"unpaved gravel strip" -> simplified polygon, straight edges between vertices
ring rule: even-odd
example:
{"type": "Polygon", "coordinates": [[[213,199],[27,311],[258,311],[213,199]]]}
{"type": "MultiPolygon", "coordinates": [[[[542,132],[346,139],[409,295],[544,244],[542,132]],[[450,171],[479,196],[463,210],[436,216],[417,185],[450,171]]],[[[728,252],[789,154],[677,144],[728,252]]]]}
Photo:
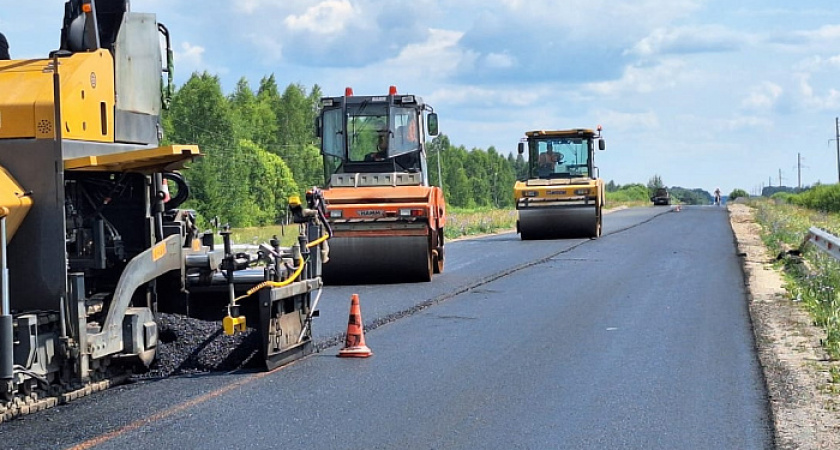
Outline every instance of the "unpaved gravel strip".
{"type": "Polygon", "coordinates": [[[776,446],[780,449],[840,449],[840,395],[830,392],[829,367],[837,362],[830,362],[819,343],[824,331],[814,325],[807,312],[802,306],[792,301],[786,293],[782,276],[773,266],[774,258],[760,239],[760,226],[755,222],[753,209],[743,204],[729,204],[728,209],[739,252],[743,259],[743,267],[750,309],[759,356],[765,375],[774,421],[776,446]]]}

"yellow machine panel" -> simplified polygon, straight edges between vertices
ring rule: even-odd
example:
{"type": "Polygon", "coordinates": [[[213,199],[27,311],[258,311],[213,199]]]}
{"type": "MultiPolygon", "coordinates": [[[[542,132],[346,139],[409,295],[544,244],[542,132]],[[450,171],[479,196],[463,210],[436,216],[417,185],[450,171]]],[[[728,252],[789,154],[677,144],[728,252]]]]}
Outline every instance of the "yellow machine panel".
{"type": "Polygon", "coordinates": [[[23,220],[26,216],[32,204],[31,197],[25,194],[21,187],[8,171],[4,168],[0,167],[0,211],[6,214],[7,219],[6,242],[8,243],[14,235],[23,220]]]}
{"type": "Polygon", "coordinates": [[[142,172],[169,171],[182,169],[186,163],[193,160],[201,155],[197,145],[171,145],[170,146],[97,156],[88,156],[70,159],[64,161],[65,170],[97,171],[106,172],[120,172],[129,171],[142,172]]]}
{"type": "Polygon", "coordinates": [[[578,201],[584,204],[594,202],[601,190],[602,180],[598,179],[581,178],[570,180],[566,179],[546,180],[540,179],[516,182],[514,189],[515,200],[519,203],[528,203],[532,205],[551,202],[573,202],[578,201]]]}
{"type": "MultiPolygon", "coordinates": [[[[67,139],[101,142],[114,142],[114,87],[113,60],[109,51],[101,49],[90,53],[77,53],[70,56],[58,58],[58,69],[61,95],[59,101],[61,106],[62,138],[67,139]]],[[[0,89],[4,98],[0,106],[0,138],[21,138],[52,139],[55,135],[54,59],[38,59],[0,62],[0,89]]]]}

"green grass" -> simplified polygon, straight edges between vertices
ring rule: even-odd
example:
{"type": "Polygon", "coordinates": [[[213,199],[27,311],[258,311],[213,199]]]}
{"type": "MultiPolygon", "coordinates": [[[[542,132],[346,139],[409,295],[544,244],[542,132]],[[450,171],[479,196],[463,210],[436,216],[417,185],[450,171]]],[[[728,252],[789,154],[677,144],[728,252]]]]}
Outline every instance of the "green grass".
{"type": "MultiPolygon", "coordinates": [[[[297,240],[299,233],[297,224],[291,225],[278,225],[263,227],[257,227],[235,228],[231,229],[231,240],[236,244],[255,244],[268,243],[275,235],[280,241],[280,245],[286,247],[293,245],[297,240]]],[[[221,243],[222,241],[221,236],[217,234],[214,242],[221,243]]]]}
{"type": "Polygon", "coordinates": [[[515,210],[511,209],[504,210],[494,209],[473,209],[453,208],[449,207],[447,211],[446,224],[444,229],[446,238],[449,239],[472,235],[486,234],[504,231],[510,231],[515,228],[516,216],[515,210]]]}
{"type": "Polygon", "coordinates": [[[625,206],[629,208],[636,207],[649,207],[653,206],[652,202],[648,200],[642,201],[637,200],[615,201],[610,201],[608,197],[606,207],[608,209],[613,209],[621,206],[625,206]]]}
{"type": "MultiPolygon", "coordinates": [[[[446,238],[451,239],[471,235],[485,234],[513,230],[515,226],[516,215],[514,210],[476,209],[451,208],[447,210],[446,224],[444,229],[446,238]]],[[[298,231],[298,225],[276,225],[265,227],[232,228],[231,240],[236,244],[258,244],[267,242],[275,235],[279,238],[282,246],[289,246],[296,242],[298,231]]],[[[222,242],[221,237],[217,234],[215,240],[218,244],[222,242]]]]}
{"type": "MultiPolygon", "coordinates": [[[[840,262],[811,246],[805,246],[802,262],[789,258],[779,260],[778,264],[783,266],[786,282],[786,288],[791,299],[800,302],[808,311],[814,323],[824,329],[825,335],[821,342],[826,351],[833,360],[840,360],[840,262]]],[[[836,235],[840,229],[840,215],[833,213],[825,213],[765,199],[750,199],[749,204],[756,209],[756,219],[762,227],[762,239],[770,250],[775,254],[780,254],[790,249],[799,248],[811,226],[823,228],[836,235]]]]}

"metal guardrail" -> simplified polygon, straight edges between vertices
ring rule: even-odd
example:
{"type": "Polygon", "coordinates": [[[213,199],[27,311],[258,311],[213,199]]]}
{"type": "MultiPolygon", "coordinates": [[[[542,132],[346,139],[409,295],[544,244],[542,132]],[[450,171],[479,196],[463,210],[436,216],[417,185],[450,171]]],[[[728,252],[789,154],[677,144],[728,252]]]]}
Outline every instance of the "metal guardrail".
{"type": "Polygon", "coordinates": [[[815,227],[811,227],[802,244],[802,247],[809,242],[825,253],[833,257],[837,260],[840,260],[840,237],[835,236],[822,229],[815,227]]]}

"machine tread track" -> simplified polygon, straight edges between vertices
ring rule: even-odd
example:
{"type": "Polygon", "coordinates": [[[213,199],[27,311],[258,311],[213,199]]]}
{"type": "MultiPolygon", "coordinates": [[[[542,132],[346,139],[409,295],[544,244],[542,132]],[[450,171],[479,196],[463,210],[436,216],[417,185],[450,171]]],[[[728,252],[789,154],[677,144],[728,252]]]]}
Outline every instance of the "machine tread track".
{"type": "Polygon", "coordinates": [[[98,381],[92,381],[85,384],[61,385],[55,385],[48,391],[41,389],[36,389],[27,395],[16,395],[11,401],[0,403],[0,423],[22,416],[34,413],[68,403],[74,400],[108,389],[113,386],[124,384],[129,378],[131,374],[127,372],[117,374],[98,381]]]}

